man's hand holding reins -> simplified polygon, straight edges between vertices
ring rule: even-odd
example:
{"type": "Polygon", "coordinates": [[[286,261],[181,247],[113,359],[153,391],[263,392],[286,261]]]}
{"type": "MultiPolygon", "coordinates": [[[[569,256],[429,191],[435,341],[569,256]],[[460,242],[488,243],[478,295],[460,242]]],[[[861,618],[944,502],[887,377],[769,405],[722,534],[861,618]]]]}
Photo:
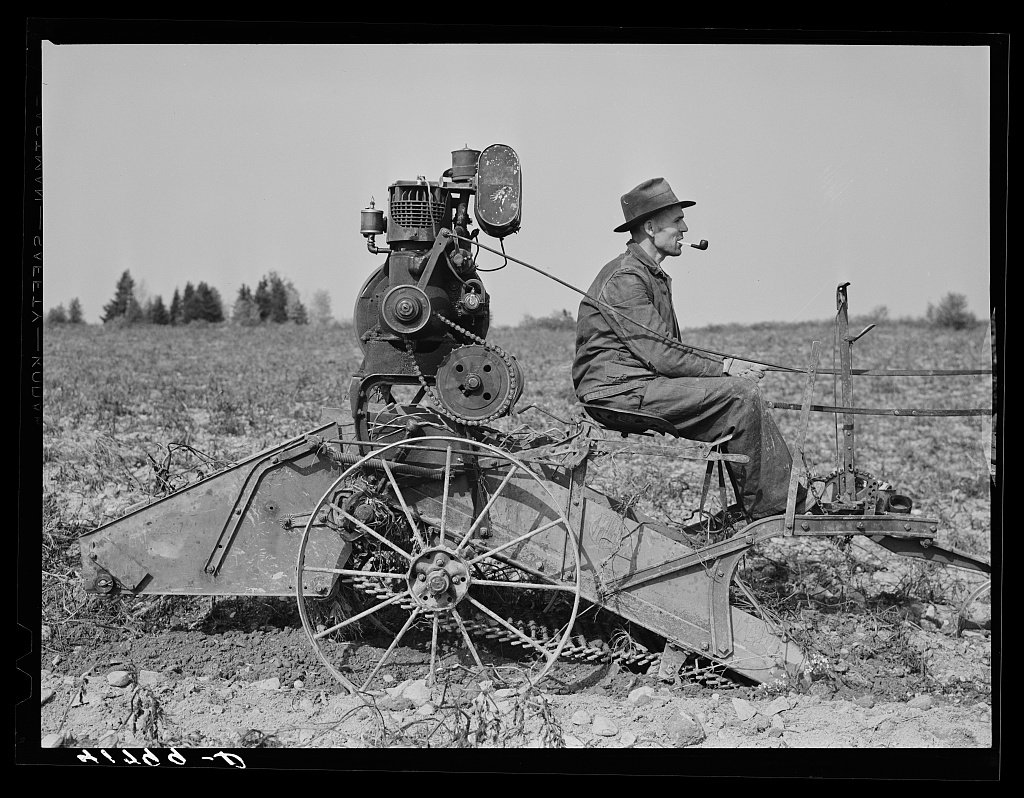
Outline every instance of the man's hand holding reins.
{"type": "Polygon", "coordinates": [[[723,363],[723,373],[727,376],[739,376],[755,382],[759,381],[764,377],[766,367],[760,364],[734,358],[726,358],[723,363]]]}

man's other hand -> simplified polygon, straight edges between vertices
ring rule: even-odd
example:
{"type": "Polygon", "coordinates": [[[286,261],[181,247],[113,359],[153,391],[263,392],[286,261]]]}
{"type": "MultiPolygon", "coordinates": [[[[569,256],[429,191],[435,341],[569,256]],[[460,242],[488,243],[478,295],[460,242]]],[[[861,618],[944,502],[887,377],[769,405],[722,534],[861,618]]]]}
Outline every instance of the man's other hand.
{"type": "Polygon", "coordinates": [[[739,376],[756,382],[764,377],[766,367],[760,364],[733,358],[726,358],[723,364],[723,371],[726,376],[739,376]]]}

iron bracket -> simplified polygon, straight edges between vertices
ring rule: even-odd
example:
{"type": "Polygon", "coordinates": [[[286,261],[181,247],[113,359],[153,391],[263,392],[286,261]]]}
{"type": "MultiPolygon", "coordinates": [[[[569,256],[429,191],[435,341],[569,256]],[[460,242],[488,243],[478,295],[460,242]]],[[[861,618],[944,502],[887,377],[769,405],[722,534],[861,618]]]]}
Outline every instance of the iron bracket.
{"type": "Polygon", "coordinates": [[[670,682],[675,682],[681,668],[685,663],[688,657],[687,651],[679,646],[671,642],[666,643],[659,662],[658,677],[661,681],[670,682]]]}
{"type": "MultiPolygon", "coordinates": [[[[587,456],[583,456],[570,472],[569,479],[565,514],[571,529],[575,534],[577,550],[577,559],[581,553],[581,540],[585,505],[586,477],[588,469],[589,450],[587,456]]],[[[561,567],[559,573],[566,579],[566,566],[567,550],[574,535],[566,533],[563,550],[561,567]]],[[[585,440],[583,444],[589,448],[590,442],[585,440]]]]}
{"type": "Polygon", "coordinates": [[[307,438],[277,452],[271,452],[257,462],[249,472],[235,501],[204,569],[207,574],[216,576],[222,565],[227,553],[245,518],[245,513],[264,475],[269,471],[285,463],[297,459],[318,449],[323,441],[313,438],[307,438]]]}
{"type": "Polygon", "coordinates": [[[449,247],[453,245],[453,241],[450,230],[443,228],[438,234],[417,282],[416,287],[423,290],[427,287],[438,260],[449,247]]]}
{"type": "Polygon", "coordinates": [[[734,651],[732,628],[732,617],[729,587],[740,558],[745,552],[745,548],[712,561],[708,570],[708,581],[710,614],[709,621],[711,638],[712,654],[720,658],[729,656],[734,651]]]}

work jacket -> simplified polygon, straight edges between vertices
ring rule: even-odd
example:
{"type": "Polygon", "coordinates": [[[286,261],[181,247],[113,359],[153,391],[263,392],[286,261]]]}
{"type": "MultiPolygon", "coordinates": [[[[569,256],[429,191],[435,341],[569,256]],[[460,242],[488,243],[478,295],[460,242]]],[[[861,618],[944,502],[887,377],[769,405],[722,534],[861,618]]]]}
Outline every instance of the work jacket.
{"type": "Polygon", "coordinates": [[[634,242],[629,242],[626,251],[603,267],[578,308],[576,351],[572,376],[577,397],[584,402],[630,392],[657,377],[706,377],[723,375],[723,358],[695,351],[680,342],[680,327],[673,308],[670,276],[634,242]],[[589,300],[593,297],[620,312],[613,311],[589,300]]]}

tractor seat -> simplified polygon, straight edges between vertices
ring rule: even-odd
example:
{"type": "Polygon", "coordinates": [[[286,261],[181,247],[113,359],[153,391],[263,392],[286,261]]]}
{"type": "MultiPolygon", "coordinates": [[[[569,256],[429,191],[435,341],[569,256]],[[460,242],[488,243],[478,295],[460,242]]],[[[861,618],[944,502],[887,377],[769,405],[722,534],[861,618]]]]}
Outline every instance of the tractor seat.
{"type": "Polygon", "coordinates": [[[675,427],[663,417],[639,410],[635,411],[609,408],[587,403],[579,404],[586,414],[595,422],[603,428],[620,432],[624,438],[630,434],[645,434],[649,432],[653,432],[679,438],[679,433],[675,427]]]}

